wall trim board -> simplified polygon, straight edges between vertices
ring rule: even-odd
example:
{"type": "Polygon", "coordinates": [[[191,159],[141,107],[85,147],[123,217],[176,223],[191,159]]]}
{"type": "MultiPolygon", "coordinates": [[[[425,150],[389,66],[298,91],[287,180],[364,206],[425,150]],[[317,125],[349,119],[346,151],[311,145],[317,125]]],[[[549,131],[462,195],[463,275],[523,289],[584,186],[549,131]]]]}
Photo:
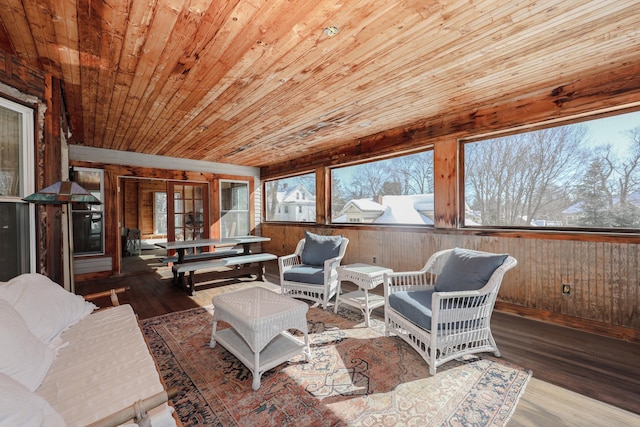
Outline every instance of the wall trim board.
{"type": "Polygon", "coordinates": [[[504,313],[515,315],[522,317],[550,323],[608,337],[619,339],[640,344],[640,330],[621,326],[608,324],[569,316],[556,313],[545,310],[526,307],[501,301],[497,301],[495,305],[495,310],[504,313]]]}

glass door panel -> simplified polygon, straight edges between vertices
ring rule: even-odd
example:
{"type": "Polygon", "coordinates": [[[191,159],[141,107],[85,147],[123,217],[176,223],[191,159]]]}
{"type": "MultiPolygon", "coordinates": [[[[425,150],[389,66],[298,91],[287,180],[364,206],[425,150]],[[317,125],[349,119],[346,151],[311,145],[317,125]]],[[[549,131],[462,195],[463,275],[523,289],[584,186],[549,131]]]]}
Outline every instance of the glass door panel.
{"type": "MultiPolygon", "coordinates": [[[[167,194],[173,199],[168,201],[167,205],[172,208],[172,212],[168,213],[169,222],[167,236],[169,241],[185,241],[208,238],[209,222],[208,205],[208,184],[204,183],[179,183],[171,181],[167,183],[167,194]]],[[[194,251],[188,250],[187,253],[194,251]]]]}
{"type": "Polygon", "coordinates": [[[221,237],[224,238],[238,236],[250,235],[249,206],[249,186],[248,182],[243,182],[221,181],[220,201],[221,211],[221,237]]]}

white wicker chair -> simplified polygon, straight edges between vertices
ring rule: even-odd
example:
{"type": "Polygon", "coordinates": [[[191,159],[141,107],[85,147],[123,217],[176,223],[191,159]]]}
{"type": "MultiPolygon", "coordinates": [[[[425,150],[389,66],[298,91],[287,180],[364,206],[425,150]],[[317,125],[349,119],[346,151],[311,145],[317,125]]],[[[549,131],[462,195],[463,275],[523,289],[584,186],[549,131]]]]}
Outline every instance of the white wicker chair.
{"type": "MultiPolygon", "coordinates": [[[[384,283],[385,301],[385,332],[387,336],[393,333],[399,336],[415,349],[428,364],[431,375],[435,375],[437,367],[448,361],[465,355],[484,352],[493,352],[496,357],[501,356],[491,332],[490,320],[499,289],[505,272],[516,266],[517,260],[511,256],[507,256],[499,267],[492,274],[484,287],[478,290],[472,290],[448,292],[435,292],[436,278],[442,271],[445,264],[453,252],[453,248],[434,253],[421,270],[412,272],[396,272],[386,274],[384,283]],[[390,296],[399,291],[432,291],[413,295],[430,296],[423,301],[431,301],[431,307],[423,306],[426,313],[431,313],[431,319],[417,317],[424,324],[420,326],[392,307],[389,302],[390,296]]],[[[496,255],[484,252],[464,250],[475,254],[496,255]]],[[[415,311],[410,317],[416,318],[415,311]]]]}
{"type": "Polygon", "coordinates": [[[288,280],[285,279],[285,273],[295,267],[303,266],[302,259],[302,255],[305,243],[305,239],[299,240],[294,254],[279,257],[278,261],[282,294],[295,298],[301,298],[317,302],[322,304],[323,309],[326,309],[329,301],[337,292],[338,282],[336,269],[340,264],[345,254],[347,246],[349,242],[348,238],[342,237],[342,241],[339,250],[338,256],[325,260],[322,267],[323,279],[322,284],[310,283],[288,280]]]}

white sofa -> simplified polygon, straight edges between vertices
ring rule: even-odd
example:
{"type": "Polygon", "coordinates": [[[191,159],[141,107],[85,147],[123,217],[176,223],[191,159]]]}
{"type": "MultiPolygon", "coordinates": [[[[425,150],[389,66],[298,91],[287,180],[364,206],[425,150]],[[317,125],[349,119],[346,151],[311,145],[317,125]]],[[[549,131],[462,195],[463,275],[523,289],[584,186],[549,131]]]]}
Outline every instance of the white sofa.
{"type": "MultiPolygon", "coordinates": [[[[152,396],[164,396],[163,403],[148,412],[153,427],[176,426],[172,408],[166,402],[166,392],[131,305],[120,305],[93,312],[97,307],[80,296],[69,293],[46,277],[38,274],[24,274],[4,283],[0,282],[0,406],[0,426],[86,426],[100,421],[122,410],[145,415],[140,402],[152,396]]],[[[126,423],[125,419],[112,423],[116,425],[126,423]]]]}

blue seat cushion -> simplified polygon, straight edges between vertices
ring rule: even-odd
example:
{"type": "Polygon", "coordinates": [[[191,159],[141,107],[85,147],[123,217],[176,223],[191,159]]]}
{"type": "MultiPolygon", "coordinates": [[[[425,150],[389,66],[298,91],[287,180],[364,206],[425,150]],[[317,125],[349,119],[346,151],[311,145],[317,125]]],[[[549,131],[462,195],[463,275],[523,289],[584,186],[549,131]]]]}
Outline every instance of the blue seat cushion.
{"type": "MultiPolygon", "coordinates": [[[[418,326],[429,331],[431,330],[432,310],[432,300],[435,289],[419,291],[400,291],[392,293],[389,297],[389,304],[393,309],[418,326]]],[[[482,296],[452,299],[442,303],[442,309],[453,308],[458,308],[468,306],[475,306],[486,303],[487,295],[482,296]]],[[[479,320],[464,320],[466,321],[453,323],[452,326],[457,329],[461,327],[467,328],[480,326],[479,320]]],[[[442,324],[439,324],[438,329],[442,329],[442,324]]]]}
{"type": "Polygon", "coordinates": [[[324,236],[305,231],[305,242],[301,256],[302,263],[308,265],[324,265],[325,260],[336,257],[339,255],[342,242],[342,236],[324,236]]]}
{"type": "Polygon", "coordinates": [[[497,268],[500,267],[508,256],[507,254],[495,254],[479,253],[458,248],[454,248],[441,272],[436,279],[435,288],[438,292],[448,292],[457,291],[478,290],[485,286],[488,281],[497,268]]]}
{"type": "Polygon", "coordinates": [[[393,292],[389,297],[389,305],[399,313],[418,326],[426,330],[431,330],[432,304],[432,297],[434,289],[422,291],[403,291],[393,292]]]}
{"type": "Polygon", "coordinates": [[[322,266],[301,264],[293,267],[283,274],[284,280],[312,284],[324,285],[324,272],[322,266]]]}

